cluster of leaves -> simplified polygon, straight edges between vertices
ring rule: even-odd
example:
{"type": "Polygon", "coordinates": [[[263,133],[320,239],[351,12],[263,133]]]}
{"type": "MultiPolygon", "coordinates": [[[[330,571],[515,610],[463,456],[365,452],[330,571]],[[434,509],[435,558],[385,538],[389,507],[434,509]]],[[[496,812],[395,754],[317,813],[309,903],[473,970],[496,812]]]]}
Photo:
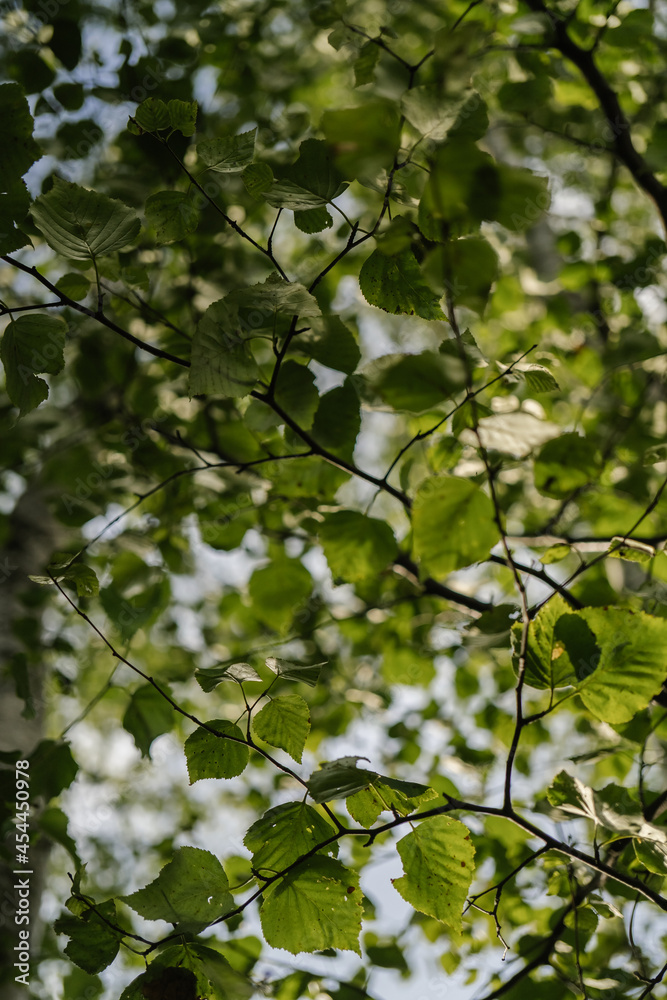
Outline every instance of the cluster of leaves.
{"type": "MultiPolygon", "coordinates": [[[[377,984],[417,974],[425,956],[457,988],[485,977],[485,997],[645,996],[665,989],[658,940],[667,908],[664,767],[667,540],[662,241],[667,218],[664,33],[661,10],[600,3],[468,3],[269,0],[248,4],[165,3],[162,21],[149,2],[114,9],[74,0],[28,4],[5,15],[6,82],[0,84],[0,251],[6,264],[3,342],[6,497],[39,490],[56,526],[57,551],[30,584],[6,571],[25,607],[7,672],[30,718],[47,709],[48,733],[29,756],[37,835],[62,846],[76,866],[66,910],[44,937],[43,957],[71,961],[64,995],[98,995],[103,971],[117,959],[127,981],[121,1000],[251,997],[259,986],[280,1000],[306,996],[373,997],[377,984]],[[137,834],[128,819],[120,842],[95,825],[72,837],[77,788],[114,775],[106,760],[89,761],[84,747],[120,732],[133,739],[138,757],[119,793],[118,813],[153,810],[158,832],[137,834]],[[373,862],[379,848],[396,850],[403,872],[391,882],[403,925],[387,924],[373,862]],[[165,789],[140,791],[142,767],[164,779],[173,738],[196,796],[181,770],[165,789]],[[318,971],[301,958],[286,975],[273,949],[319,955],[318,971]],[[85,48],[81,35],[105,24],[103,51],[85,48]],[[509,949],[518,958],[509,975],[494,964],[509,949]]],[[[19,748],[2,756],[3,801],[10,803],[19,748]]],[[[3,542],[17,528],[10,512],[0,522],[3,542]]]]}

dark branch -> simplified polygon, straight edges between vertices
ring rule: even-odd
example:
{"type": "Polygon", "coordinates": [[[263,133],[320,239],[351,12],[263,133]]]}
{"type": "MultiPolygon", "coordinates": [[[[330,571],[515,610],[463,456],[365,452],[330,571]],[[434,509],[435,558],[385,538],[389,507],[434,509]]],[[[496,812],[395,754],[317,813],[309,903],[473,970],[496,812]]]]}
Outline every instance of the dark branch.
{"type": "Polygon", "coordinates": [[[542,0],[526,0],[527,5],[535,12],[544,14],[549,18],[555,47],[576,66],[597,97],[612,134],[613,145],[618,157],[627,168],[637,183],[653,200],[667,230],[667,189],[650,169],[645,159],[636,149],[632,140],[630,122],[621,108],[618,96],[596,64],[593,51],[582,48],[570,37],[566,24],[559,15],[549,9],[542,0]]]}
{"type": "Polygon", "coordinates": [[[97,321],[101,324],[148,353],[158,358],[172,362],[186,368],[190,368],[190,362],[175,356],[163,350],[141,340],[122,328],[106,317],[100,309],[93,310],[72,299],[61,291],[34,267],[30,267],[11,257],[3,255],[2,260],[37,279],[43,286],[59,297],[61,306],[67,306],[97,321]]]}

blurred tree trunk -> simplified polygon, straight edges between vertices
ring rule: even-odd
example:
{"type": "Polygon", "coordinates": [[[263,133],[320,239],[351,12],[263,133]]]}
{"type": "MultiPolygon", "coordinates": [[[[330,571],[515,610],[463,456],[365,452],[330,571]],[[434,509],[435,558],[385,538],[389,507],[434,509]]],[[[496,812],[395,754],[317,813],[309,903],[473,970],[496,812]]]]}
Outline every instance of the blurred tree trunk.
{"type": "MultiPolygon", "coordinates": [[[[22,599],[31,575],[43,572],[56,544],[55,528],[39,489],[29,487],[19,499],[9,519],[9,535],[7,543],[0,553],[0,751],[19,751],[22,758],[29,756],[44,734],[43,664],[33,661],[25,640],[31,629],[40,629],[41,605],[34,609],[22,599]],[[23,696],[29,689],[28,710],[23,696]]],[[[3,866],[0,872],[0,963],[3,1000],[26,1000],[26,986],[15,982],[15,946],[18,942],[18,928],[15,923],[17,900],[14,884],[18,876],[12,874],[15,864],[15,830],[12,811],[3,844],[3,866]]],[[[43,839],[30,846],[30,924],[21,926],[29,928],[32,959],[36,957],[43,930],[38,915],[49,845],[43,839]]],[[[35,803],[31,801],[30,833],[35,831],[35,803]]],[[[9,771],[8,804],[12,805],[13,773],[9,771]]]]}

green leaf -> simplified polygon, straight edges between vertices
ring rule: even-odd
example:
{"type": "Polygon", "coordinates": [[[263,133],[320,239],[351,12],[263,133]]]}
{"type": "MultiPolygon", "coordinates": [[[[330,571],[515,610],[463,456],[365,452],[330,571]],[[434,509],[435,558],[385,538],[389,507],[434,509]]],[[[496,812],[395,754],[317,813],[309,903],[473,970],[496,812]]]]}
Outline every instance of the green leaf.
{"type": "Polygon", "coordinates": [[[560,771],[554,779],[547,792],[547,797],[550,804],[574,815],[599,822],[596,811],[595,794],[593,790],[565,771],[560,771]]]}
{"type": "Polygon", "coordinates": [[[276,402],[304,429],[310,428],[320,400],[318,391],[314,383],[316,377],[307,367],[292,360],[287,360],[281,365],[276,384],[275,393],[276,402]]]}
{"type": "Polygon", "coordinates": [[[238,308],[222,299],[209,306],[197,326],[193,340],[189,386],[190,395],[220,395],[228,397],[240,397],[248,395],[254,387],[259,376],[259,369],[238,324],[238,308]]]}
{"type": "Polygon", "coordinates": [[[94,571],[91,567],[79,563],[75,563],[65,569],[59,579],[74,583],[78,597],[91,596],[96,596],[99,592],[99,584],[98,579],[94,571]]]}
{"type": "Polygon", "coordinates": [[[517,365],[513,370],[524,377],[527,386],[530,391],[536,393],[541,393],[554,391],[560,388],[558,383],[550,371],[543,366],[536,364],[517,365]]]}
{"type": "Polygon", "coordinates": [[[437,797],[436,790],[418,783],[399,780],[382,776],[378,776],[368,787],[348,797],[346,801],[346,806],[351,816],[365,828],[370,828],[383,811],[390,811],[405,815],[412,813],[421,804],[437,797]]]}
{"type": "Polygon", "coordinates": [[[311,320],[311,328],[297,337],[293,342],[292,347],[329,368],[349,374],[355,370],[361,357],[361,353],[354,335],[337,315],[327,315],[311,320]]]}
{"type": "Polygon", "coordinates": [[[362,758],[348,756],[333,761],[321,763],[318,770],[311,775],[307,782],[309,792],[314,801],[318,803],[328,802],[336,798],[343,798],[353,794],[369,786],[378,776],[376,772],[357,768],[355,763],[362,758]]]}
{"type": "Polygon", "coordinates": [[[90,155],[95,145],[100,142],[104,135],[103,131],[93,119],[86,118],[73,122],[65,122],[58,129],[55,136],[55,145],[61,160],[75,159],[74,160],[84,159],[90,155]]]}
{"type": "Polygon", "coordinates": [[[401,108],[410,124],[425,138],[440,142],[446,138],[449,131],[459,118],[459,116],[473,96],[480,100],[479,95],[467,93],[462,97],[449,97],[442,93],[441,86],[423,85],[410,88],[401,99],[401,108]]]}
{"type": "Polygon", "coordinates": [[[3,124],[3,141],[0,145],[0,191],[5,192],[9,191],[9,186],[25,174],[32,164],[42,157],[42,150],[33,137],[34,122],[29,110],[28,102],[20,86],[16,83],[2,83],[0,87],[0,113],[3,124]]]}
{"type": "Polygon", "coordinates": [[[272,187],[263,194],[266,199],[273,206],[305,211],[323,206],[344,192],[347,186],[338,170],[332,161],[327,145],[324,141],[311,138],[302,142],[299,148],[299,155],[294,164],[277,169],[276,179],[272,187]]]}
{"type": "Polygon", "coordinates": [[[15,222],[22,223],[27,213],[29,202],[29,197],[23,211],[23,181],[18,180],[8,183],[10,191],[6,193],[0,193],[0,254],[6,254],[32,243],[28,236],[15,226],[15,222]]]}
{"type": "Polygon", "coordinates": [[[425,819],[411,832],[398,842],[397,849],[402,861],[405,875],[391,882],[403,898],[418,910],[439,920],[456,933],[460,933],[462,913],[473,876],[474,868],[474,848],[470,839],[470,832],[461,822],[444,815],[425,819]]]}
{"type": "Polygon", "coordinates": [[[367,41],[361,48],[358,56],[353,65],[355,77],[355,86],[357,87],[374,82],[375,76],[375,68],[379,58],[380,50],[379,46],[372,41],[367,41]]]}
{"type": "Polygon", "coordinates": [[[97,975],[93,976],[81,970],[77,967],[73,967],[69,973],[63,978],[63,996],[72,997],[84,997],[88,1000],[96,1000],[104,991],[103,983],[97,975]]]}
{"type": "Polygon", "coordinates": [[[206,723],[208,727],[223,735],[219,738],[199,726],[186,740],[184,746],[190,783],[207,778],[232,778],[242,773],[249,761],[249,751],[242,731],[234,724],[225,720],[214,720],[206,723]]]}
{"type": "Polygon", "coordinates": [[[77,272],[68,272],[56,281],[56,288],[63,294],[76,301],[81,301],[86,298],[90,290],[91,284],[89,278],[77,272]]]}
{"type": "Polygon", "coordinates": [[[317,207],[304,210],[298,210],[294,212],[294,220],[295,224],[299,230],[307,234],[311,234],[320,232],[333,226],[333,219],[325,207],[317,207]]]}
{"type": "Polygon", "coordinates": [[[326,665],[326,661],[310,665],[294,663],[283,659],[272,657],[266,659],[266,666],[284,680],[291,680],[304,683],[312,687],[316,686],[322,667],[326,665]]]}
{"type": "Polygon", "coordinates": [[[310,711],[306,702],[299,695],[293,694],[273,698],[253,719],[253,728],[256,735],[270,745],[285,750],[296,762],[301,762],[303,750],[310,730],[310,711]]]}
{"type": "Polygon", "coordinates": [[[647,870],[663,877],[667,876],[667,843],[658,843],[645,840],[633,839],[633,846],[636,858],[647,870]]]}
{"type": "Polygon", "coordinates": [[[302,284],[286,281],[273,272],[265,282],[239,289],[228,296],[227,300],[238,308],[241,316],[251,313],[255,314],[250,326],[254,329],[259,329],[265,326],[273,327],[275,314],[282,314],[290,318],[294,315],[304,318],[320,317],[321,313],[317,300],[302,284]],[[256,315],[258,310],[262,316],[256,315]]]}
{"type": "Polygon", "coordinates": [[[494,214],[492,206],[497,199],[498,182],[495,164],[489,155],[480,151],[472,142],[461,141],[441,146],[437,152],[429,180],[425,188],[419,205],[418,222],[420,230],[427,239],[437,241],[459,236],[477,229],[482,220],[494,214]]]}
{"type": "Polygon", "coordinates": [[[358,941],[361,927],[362,906],[357,874],[331,858],[317,857],[304,862],[280,880],[271,884],[262,897],[260,916],[262,927],[267,943],[273,947],[282,948],[293,954],[333,948],[361,953],[358,941]]]}
{"type": "Polygon", "coordinates": [[[392,102],[375,100],[356,108],[325,112],[319,125],[332,151],[335,164],[344,177],[351,180],[360,177],[371,177],[384,168],[389,169],[398,150],[400,137],[400,118],[396,107],[392,102]]]}
{"type": "Polygon", "coordinates": [[[243,170],[242,178],[247,191],[251,196],[257,200],[261,200],[263,194],[271,188],[274,178],[271,167],[265,163],[259,162],[250,164],[243,170]]]}
{"type": "Polygon", "coordinates": [[[598,792],[563,770],[556,775],[547,793],[548,802],[562,813],[592,821],[602,831],[596,830],[596,840],[607,843],[630,837],[638,857],[646,867],[658,874],[667,874],[667,833],[659,827],[646,821],[638,798],[627,788],[611,783],[598,792]]]}
{"type": "Polygon", "coordinates": [[[96,912],[88,909],[80,917],[62,916],[55,921],[54,929],[57,934],[67,934],[70,939],[64,950],[66,955],[79,967],[91,975],[99,973],[113,962],[119,950],[122,936],[108,925],[117,922],[115,905],[113,899],[106,902],[96,904],[96,912]]]}
{"type": "Polygon", "coordinates": [[[79,770],[78,765],[73,757],[69,746],[66,742],[46,739],[41,741],[30,756],[30,780],[31,800],[41,797],[47,802],[58,795],[72,784],[79,770]]]}
{"type": "Polygon", "coordinates": [[[617,48],[626,48],[633,50],[642,38],[653,37],[653,11],[644,9],[631,9],[625,16],[620,25],[610,28],[605,35],[605,44],[617,48]]]}
{"type": "Polygon", "coordinates": [[[645,613],[610,607],[600,608],[590,607],[574,613],[585,622],[595,636],[600,655],[589,656],[589,649],[574,643],[568,653],[577,666],[578,681],[576,690],[583,703],[596,718],[612,724],[628,722],[638,712],[645,708],[661,689],[665,677],[664,650],[667,645],[667,619],[653,617],[645,613]]]}
{"type": "Polygon", "coordinates": [[[254,571],[249,582],[249,592],[253,605],[253,609],[258,618],[279,631],[289,626],[300,611],[302,612],[306,601],[310,596],[312,588],[312,576],[299,560],[283,557],[274,560],[268,565],[254,571]]]}
{"type": "Polygon", "coordinates": [[[9,323],[5,329],[0,346],[0,359],[4,367],[7,392],[13,404],[18,407],[22,417],[48,397],[48,387],[44,380],[37,377],[36,373],[58,374],[64,367],[64,351],[67,327],[63,319],[45,314],[34,313],[29,315],[22,315],[9,323]]]}
{"type": "MultiPolygon", "coordinates": [[[[133,737],[136,745],[141,752],[143,756],[150,756],[150,747],[154,739],[172,729],[174,721],[174,711],[172,707],[158,691],[151,684],[145,684],[136,689],[132,695],[122,721],[123,726],[133,737]]],[[[162,690],[168,690],[163,683],[162,690]]]]}
{"type": "Polygon", "coordinates": [[[85,92],[82,84],[66,82],[54,86],[53,91],[54,95],[58,101],[65,110],[72,111],[78,110],[82,107],[85,97],[85,92]]]}
{"type": "Polygon", "coordinates": [[[464,92],[464,102],[459,110],[455,123],[448,129],[448,138],[457,141],[477,141],[485,136],[489,126],[489,121],[486,103],[477,91],[473,90],[464,92]]]}
{"type": "Polygon", "coordinates": [[[492,501],[478,486],[470,481],[449,476],[429,478],[420,485],[413,504],[413,553],[425,574],[444,575],[485,559],[500,537],[495,521],[492,501]]]}
{"type": "MultiPolygon", "coordinates": [[[[249,828],[243,843],[253,855],[252,866],[254,871],[273,873],[289,868],[297,859],[328,839],[336,832],[317,810],[303,802],[289,802],[271,808],[249,828]]],[[[338,855],[338,845],[335,840],[322,849],[323,853],[338,855]]]]}
{"type": "Polygon", "coordinates": [[[175,852],[173,859],[164,866],[157,877],[148,886],[120,898],[141,916],[149,920],[166,920],[178,926],[181,932],[197,933],[234,907],[233,898],[228,890],[228,881],[222,866],[217,858],[206,850],[185,846],[175,852]]]}
{"type": "Polygon", "coordinates": [[[544,495],[560,499],[568,497],[578,489],[585,486],[597,477],[600,467],[595,447],[589,440],[574,432],[564,434],[544,444],[535,458],[534,471],[536,488],[544,495]]]}
{"type": "Polygon", "coordinates": [[[72,260],[88,260],[107,255],[132,243],[140,231],[140,223],[134,211],[120,201],[56,178],[50,191],[36,199],[31,208],[33,220],[53,250],[72,260]]]}
{"type": "Polygon", "coordinates": [[[571,553],[571,546],[566,543],[556,543],[548,548],[539,558],[544,565],[547,565],[561,561],[571,553]]]}
{"type": "Polygon", "coordinates": [[[195,669],[195,677],[203,691],[209,692],[226,680],[231,680],[241,683],[247,681],[253,682],[261,681],[261,677],[250,664],[242,662],[216,667],[195,669]]]}
{"type": "Polygon", "coordinates": [[[405,410],[417,413],[432,409],[451,397],[465,385],[466,375],[464,366],[460,358],[448,354],[425,351],[418,354],[394,354],[384,355],[372,361],[353,377],[368,402],[373,402],[374,397],[396,410],[405,410]]]}
{"type": "Polygon", "coordinates": [[[535,108],[547,104],[551,96],[552,86],[549,77],[545,74],[541,74],[528,80],[522,81],[508,81],[501,86],[497,96],[500,104],[504,110],[528,114],[535,108]]]}
{"type": "Polygon", "coordinates": [[[616,536],[611,539],[608,552],[609,557],[623,559],[627,561],[635,562],[648,567],[656,557],[656,549],[651,545],[635,541],[631,539],[627,540],[622,537],[616,536]]]}
{"type": "MultiPolygon", "coordinates": [[[[18,177],[12,177],[8,171],[4,171],[0,176],[0,252],[5,254],[32,242],[25,233],[16,228],[15,223],[23,225],[29,210],[31,198],[26,185],[24,181],[18,177]]],[[[0,158],[0,168],[2,162],[0,158]]]]}
{"type": "Polygon", "coordinates": [[[81,58],[83,49],[81,28],[74,18],[59,16],[52,19],[53,32],[48,43],[50,49],[67,70],[73,71],[77,66],[81,58]]]}
{"type": "Polygon", "coordinates": [[[170,115],[168,107],[166,103],[160,99],[154,97],[150,97],[139,104],[133,117],[142,130],[146,132],[153,133],[164,130],[170,127],[171,123],[170,115]]]}
{"type": "Polygon", "coordinates": [[[198,985],[195,973],[191,970],[182,966],[171,966],[163,964],[158,958],[153,961],[147,970],[135,978],[123,991],[119,1000],[145,1000],[149,998],[175,997],[179,1000],[198,1000],[198,985]]]}
{"type": "Polygon", "coordinates": [[[145,209],[147,222],[155,231],[157,244],[168,244],[182,240],[197,229],[199,221],[199,213],[190,195],[179,191],[161,191],[147,198],[145,209]]]}
{"type": "MultiPolygon", "coordinates": [[[[571,609],[560,595],[555,594],[542,607],[530,623],[525,663],[525,683],[534,688],[554,690],[559,687],[571,685],[576,679],[573,665],[563,642],[556,633],[556,624],[563,615],[568,614],[571,609]]],[[[523,626],[522,622],[516,622],[512,627],[512,639],[515,655],[515,663],[519,651],[523,626]]]]}
{"type": "Polygon", "coordinates": [[[430,283],[432,288],[443,294],[450,292],[454,306],[466,306],[482,316],[489,298],[491,287],[498,275],[498,256],[485,238],[472,236],[449,241],[431,251],[424,261],[423,275],[430,283]]]}
{"type": "Polygon", "coordinates": [[[667,122],[661,121],[657,121],[653,127],[647,149],[646,148],[645,158],[651,170],[662,172],[667,168],[667,122]]]}
{"type": "Polygon", "coordinates": [[[667,834],[663,831],[647,822],[641,814],[641,807],[637,798],[633,797],[627,789],[612,783],[598,792],[587,786],[577,778],[563,770],[556,775],[547,792],[547,798],[550,804],[562,811],[576,817],[588,819],[615,836],[642,836],[667,844],[667,834]]]}
{"type": "Polygon", "coordinates": [[[398,546],[391,527],[384,521],[368,517],[360,512],[348,510],[327,514],[319,530],[319,537],[332,574],[336,578],[352,582],[366,579],[381,573],[396,556],[398,551],[398,546]]]}
{"type": "MultiPolygon", "coordinates": [[[[7,53],[5,75],[10,75],[21,84],[26,93],[33,94],[38,94],[49,88],[55,78],[55,71],[34,49],[28,48],[25,44],[11,53],[7,53]]],[[[51,47],[52,38],[48,46],[51,47]]]]}
{"type": "Polygon", "coordinates": [[[288,179],[276,179],[270,188],[264,194],[265,200],[274,207],[288,209],[296,212],[305,213],[321,208],[324,200],[317,194],[288,179]]]}
{"type": "MultiPolygon", "coordinates": [[[[240,134],[219,139],[203,140],[197,144],[197,153],[200,159],[210,168],[217,172],[230,173],[242,171],[252,163],[255,149],[256,128],[240,134]]],[[[256,164],[260,169],[260,176],[266,173],[265,166],[272,178],[271,169],[265,164],[256,164]]],[[[259,172],[253,169],[247,176],[251,177],[259,172]]],[[[256,193],[248,188],[250,194],[256,193]]]]}
{"type": "Polygon", "coordinates": [[[380,249],[376,249],[364,263],[359,274],[359,282],[362,293],[368,302],[390,313],[398,314],[417,315],[428,320],[444,320],[445,316],[439,305],[439,298],[424,281],[417,261],[411,250],[407,249],[390,256],[384,254],[380,249]]]}
{"type": "Polygon", "coordinates": [[[443,145],[437,152],[430,177],[419,206],[419,228],[428,239],[437,240],[462,235],[478,228],[482,221],[496,221],[512,231],[523,230],[534,224],[549,205],[548,178],[534,175],[526,169],[495,162],[488,154],[481,151],[471,142],[464,139],[443,145]]]}
{"type": "MultiPolygon", "coordinates": [[[[218,951],[199,943],[189,943],[186,947],[192,962],[193,971],[197,974],[199,986],[199,994],[203,996],[209,994],[213,1000],[226,1000],[233,997],[233,1000],[247,1000],[256,995],[255,985],[240,969],[234,968],[223,954],[218,951]]],[[[229,944],[237,944],[241,947],[258,939],[242,939],[229,944]]],[[[228,944],[227,954],[234,954],[228,944]]]]}
{"type": "Polygon", "coordinates": [[[312,436],[318,443],[338,457],[350,460],[352,456],[361,424],[359,397],[348,378],[343,386],[337,387],[322,395],[312,426],[312,436]]]}
{"type": "Polygon", "coordinates": [[[497,205],[491,217],[511,231],[523,231],[533,226],[551,204],[547,177],[535,175],[525,168],[498,164],[499,193],[497,205]]]}
{"type": "Polygon", "coordinates": [[[41,811],[38,820],[39,828],[53,841],[61,845],[67,850],[77,866],[82,864],[77,852],[76,843],[68,833],[68,818],[59,807],[50,807],[41,811]]]}
{"type": "Polygon", "coordinates": [[[196,123],[198,106],[196,101],[184,101],[176,99],[171,99],[167,105],[170,125],[173,130],[179,131],[186,137],[192,136],[196,130],[196,123]]]}

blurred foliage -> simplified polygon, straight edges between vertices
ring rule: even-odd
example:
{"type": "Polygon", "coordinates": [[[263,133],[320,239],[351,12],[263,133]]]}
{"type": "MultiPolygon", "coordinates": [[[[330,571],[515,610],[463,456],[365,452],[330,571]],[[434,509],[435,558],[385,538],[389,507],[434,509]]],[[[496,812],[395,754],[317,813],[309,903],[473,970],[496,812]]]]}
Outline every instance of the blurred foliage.
{"type": "Polygon", "coordinates": [[[21,867],[40,838],[53,843],[45,903],[62,914],[32,946],[31,996],[123,998],[354,998],[442,993],[489,998],[663,996],[667,860],[664,703],[667,564],[664,229],[667,222],[667,13],[664,3],[464,0],[242,0],[105,4],[83,0],[41,0],[3,5],[0,176],[3,470],[0,544],[12,545],[12,507],[26,490],[38,490],[56,527],[57,549],[38,576],[20,579],[8,555],[1,571],[21,602],[6,679],[31,712],[46,710],[43,742],[2,754],[4,861],[21,867]],[[16,823],[15,790],[30,772],[31,816],[16,823]],[[392,886],[376,865],[389,854],[404,868],[392,886]]]}

